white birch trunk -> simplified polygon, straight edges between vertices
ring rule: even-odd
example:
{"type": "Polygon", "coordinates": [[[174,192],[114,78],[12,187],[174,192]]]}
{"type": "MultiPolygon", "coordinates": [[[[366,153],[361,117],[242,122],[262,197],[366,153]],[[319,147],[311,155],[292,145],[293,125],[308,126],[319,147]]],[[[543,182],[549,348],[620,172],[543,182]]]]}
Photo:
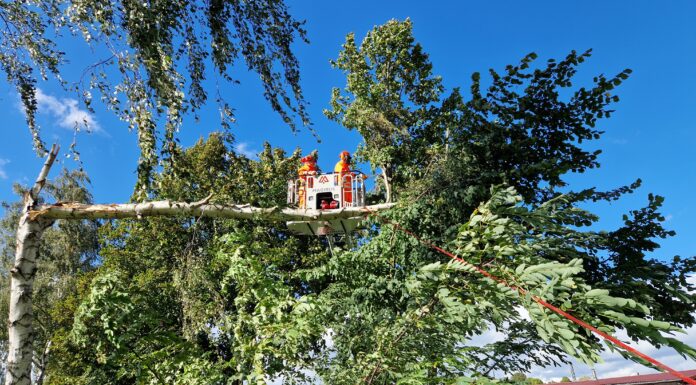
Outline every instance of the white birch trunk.
{"type": "Polygon", "coordinates": [[[110,219],[139,218],[157,216],[182,216],[251,219],[275,221],[305,221],[342,219],[365,216],[394,206],[388,203],[362,207],[351,207],[332,210],[296,209],[288,208],[261,208],[245,205],[208,204],[204,201],[196,202],[153,201],[152,202],[125,204],[98,204],[64,203],[40,206],[28,213],[30,220],[45,219],[49,220],[62,219],[110,219]]]}
{"type": "Polygon", "coordinates": [[[392,193],[391,188],[391,178],[388,171],[387,166],[383,166],[382,169],[382,174],[385,187],[385,192],[386,200],[387,204],[391,203],[391,198],[392,193]]]}
{"type": "Polygon", "coordinates": [[[10,295],[8,329],[8,351],[5,384],[10,385],[31,385],[31,373],[33,353],[33,316],[32,305],[33,283],[36,270],[36,260],[40,238],[43,232],[51,223],[51,219],[31,218],[30,214],[36,203],[49,171],[57,155],[58,147],[54,144],[32,189],[25,194],[23,202],[23,210],[17,232],[15,261],[13,266],[10,270],[10,295]]]}

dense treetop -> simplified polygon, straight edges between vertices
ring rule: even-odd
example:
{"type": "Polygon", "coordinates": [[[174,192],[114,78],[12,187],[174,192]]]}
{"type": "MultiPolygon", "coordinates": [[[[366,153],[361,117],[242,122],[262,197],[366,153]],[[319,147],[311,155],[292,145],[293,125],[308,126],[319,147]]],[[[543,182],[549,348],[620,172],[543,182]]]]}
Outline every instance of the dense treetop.
{"type": "Polygon", "coordinates": [[[136,188],[137,197],[143,198],[149,193],[151,173],[158,165],[160,154],[170,160],[184,114],[194,114],[211,98],[219,107],[222,125],[226,128],[233,119],[233,110],[218,92],[204,89],[205,78],[215,78],[219,87],[236,81],[233,67],[242,61],[249,70],[257,72],[263,85],[264,95],[272,107],[294,131],[298,116],[303,125],[310,125],[300,85],[299,64],[291,48],[296,39],[306,40],[302,23],[292,17],[283,1],[196,1],[26,0],[28,1],[0,1],[0,64],[10,83],[14,85],[20,95],[36,150],[42,155],[46,150],[35,118],[37,112],[36,87],[38,79],[56,78],[67,88],[76,92],[89,109],[95,96],[137,132],[141,155],[138,167],[139,182],[136,188]],[[100,58],[86,66],[78,79],[64,78],[62,68],[67,59],[57,42],[67,38],[84,41],[100,58]]]}

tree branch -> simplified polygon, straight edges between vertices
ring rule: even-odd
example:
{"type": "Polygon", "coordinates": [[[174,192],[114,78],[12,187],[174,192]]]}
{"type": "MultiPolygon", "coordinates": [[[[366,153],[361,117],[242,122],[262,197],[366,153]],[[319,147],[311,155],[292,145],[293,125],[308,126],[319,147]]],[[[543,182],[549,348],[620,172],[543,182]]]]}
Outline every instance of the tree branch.
{"type": "Polygon", "coordinates": [[[199,217],[207,217],[268,220],[272,221],[315,220],[329,220],[344,219],[369,215],[370,213],[388,209],[395,205],[391,203],[379,204],[365,207],[345,208],[330,210],[299,209],[274,207],[270,208],[261,208],[248,205],[228,204],[207,204],[200,202],[193,202],[153,201],[153,202],[122,204],[99,204],[61,203],[50,205],[42,205],[29,212],[30,220],[43,219],[114,219],[185,215],[199,217]]]}
{"type": "Polygon", "coordinates": [[[34,202],[38,199],[39,194],[45,184],[48,174],[57,156],[60,147],[56,144],[53,144],[49,153],[32,188],[29,192],[31,200],[34,202]]]}

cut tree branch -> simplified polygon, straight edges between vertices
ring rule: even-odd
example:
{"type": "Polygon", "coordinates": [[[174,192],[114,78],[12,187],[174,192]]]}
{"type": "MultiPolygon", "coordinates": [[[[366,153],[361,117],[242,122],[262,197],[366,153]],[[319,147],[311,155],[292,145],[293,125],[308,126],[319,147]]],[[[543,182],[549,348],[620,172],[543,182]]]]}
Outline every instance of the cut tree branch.
{"type": "Polygon", "coordinates": [[[43,219],[55,220],[60,219],[111,219],[138,218],[160,216],[187,216],[265,220],[274,221],[314,221],[343,219],[369,215],[370,213],[387,209],[395,205],[390,203],[373,205],[365,207],[345,208],[330,210],[299,209],[274,207],[270,208],[261,208],[248,205],[230,204],[206,204],[205,200],[197,202],[190,202],[157,201],[141,203],[119,204],[98,204],[64,203],[40,206],[30,212],[29,216],[32,220],[43,219]]]}

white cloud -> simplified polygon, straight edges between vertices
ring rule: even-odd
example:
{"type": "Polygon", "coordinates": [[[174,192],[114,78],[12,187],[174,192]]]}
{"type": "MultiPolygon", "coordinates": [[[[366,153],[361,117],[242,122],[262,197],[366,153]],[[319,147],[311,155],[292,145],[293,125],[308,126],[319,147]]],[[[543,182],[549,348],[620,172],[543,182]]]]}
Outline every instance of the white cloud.
{"type": "MultiPolygon", "coordinates": [[[[598,378],[608,378],[641,374],[647,374],[656,373],[657,371],[623,358],[618,352],[612,352],[605,350],[600,356],[604,362],[594,365],[598,378]]],[[[618,331],[616,337],[642,352],[677,370],[690,370],[696,368],[696,362],[690,359],[682,357],[672,349],[667,347],[657,348],[644,340],[637,343],[632,342],[624,331],[618,331]]],[[[530,376],[540,378],[547,381],[558,381],[564,376],[570,377],[570,366],[563,367],[535,368],[531,371],[530,376]]],[[[686,334],[676,333],[673,337],[692,347],[696,347],[696,325],[684,330],[686,334]]],[[[591,377],[591,367],[573,359],[574,369],[577,377],[587,376],[591,377]]],[[[696,274],[687,277],[687,282],[696,285],[696,274]]]]}
{"type": "Polygon", "coordinates": [[[696,274],[689,275],[686,279],[687,282],[692,285],[696,285],[696,274]]]}
{"type": "Polygon", "coordinates": [[[0,179],[8,179],[8,177],[6,172],[5,167],[10,161],[6,159],[0,159],[0,179]]]}
{"type": "Polygon", "coordinates": [[[259,151],[253,148],[251,148],[250,144],[246,142],[241,142],[239,143],[234,145],[234,150],[238,153],[243,155],[251,159],[258,159],[258,155],[259,151]]]}
{"type": "MultiPolygon", "coordinates": [[[[599,363],[594,366],[598,378],[608,378],[644,374],[658,373],[657,371],[623,358],[618,352],[605,351],[600,356],[604,362],[599,363]]],[[[624,332],[619,332],[617,337],[647,355],[652,357],[677,370],[688,370],[696,368],[696,362],[684,358],[670,348],[664,347],[659,349],[646,342],[631,343],[624,332]]],[[[534,367],[528,376],[539,378],[546,381],[558,381],[564,376],[571,377],[571,370],[569,365],[559,367],[534,367]]],[[[696,346],[696,327],[692,327],[686,330],[686,334],[679,333],[674,337],[691,346],[696,346]]],[[[585,376],[592,377],[591,367],[572,358],[573,367],[577,378],[585,376]]]]}
{"type": "MultiPolygon", "coordinates": [[[[608,378],[644,374],[658,373],[656,371],[624,358],[618,352],[605,350],[600,355],[603,362],[594,365],[598,378],[608,378]]],[[[690,359],[685,359],[672,349],[667,347],[657,348],[644,340],[637,343],[631,341],[625,331],[621,330],[615,335],[619,339],[627,343],[641,352],[650,356],[677,370],[690,370],[696,368],[696,362],[690,359]]],[[[571,368],[569,364],[558,367],[533,367],[528,376],[542,379],[546,382],[559,382],[563,376],[571,377],[571,368]]],[[[491,326],[485,332],[470,339],[466,345],[481,346],[505,339],[505,334],[491,326]]],[[[673,337],[690,346],[696,347],[696,325],[685,330],[686,334],[676,333],[673,337]]],[[[577,379],[583,376],[592,378],[592,367],[570,357],[577,379]]],[[[517,306],[518,311],[523,319],[530,319],[526,309],[517,306]]],[[[687,281],[696,285],[696,274],[687,277],[687,281]]],[[[495,376],[502,376],[505,374],[497,371],[495,376]]]]}
{"type": "MultiPolygon", "coordinates": [[[[103,130],[91,113],[79,107],[79,103],[76,99],[68,98],[59,98],[47,94],[37,87],[36,92],[36,97],[38,113],[47,113],[56,119],[55,124],[62,128],[85,130],[89,132],[104,132],[103,130]]],[[[19,108],[24,112],[23,106],[20,103],[19,108]]]]}
{"type": "Polygon", "coordinates": [[[474,335],[468,342],[467,340],[467,345],[474,346],[482,347],[487,344],[495,342],[504,340],[506,335],[503,333],[497,330],[494,326],[489,324],[489,328],[480,335],[474,335]]]}

